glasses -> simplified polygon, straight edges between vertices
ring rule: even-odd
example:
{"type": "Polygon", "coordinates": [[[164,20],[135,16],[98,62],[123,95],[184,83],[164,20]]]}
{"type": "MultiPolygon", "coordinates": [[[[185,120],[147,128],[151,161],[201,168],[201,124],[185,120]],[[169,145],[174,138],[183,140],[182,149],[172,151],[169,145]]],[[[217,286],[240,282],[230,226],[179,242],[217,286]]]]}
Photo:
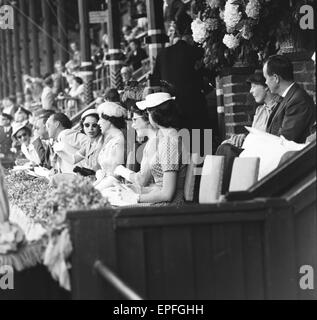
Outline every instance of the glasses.
{"type": "Polygon", "coordinates": [[[23,133],[15,137],[18,139],[19,141],[22,137],[26,137],[29,135],[27,133],[23,133]]]}
{"type": "Polygon", "coordinates": [[[88,123],[84,123],[84,127],[87,128],[92,127],[93,128],[97,128],[98,124],[96,123],[91,123],[93,124],[88,123]]]}

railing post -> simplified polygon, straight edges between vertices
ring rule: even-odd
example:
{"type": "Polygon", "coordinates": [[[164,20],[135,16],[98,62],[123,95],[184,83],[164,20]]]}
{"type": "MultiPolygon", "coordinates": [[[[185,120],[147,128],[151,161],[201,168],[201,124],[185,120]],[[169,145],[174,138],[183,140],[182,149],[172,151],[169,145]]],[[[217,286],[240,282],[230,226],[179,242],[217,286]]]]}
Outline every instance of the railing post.
{"type": "Polygon", "coordinates": [[[46,0],[42,2],[43,26],[44,31],[43,35],[44,39],[45,53],[45,62],[46,72],[52,74],[54,71],[53,52],[52,31],[51,14],[49,4],[50,6],[50,0],[46,0]]]}
{"type": "Polygon", "coordinates": [[[30,75],[31,71],[30,70],[30,63],[29,42],[29,34],[28,30],[29,30],[28,26],[27,13],[28,15],[27,8],[27,3],[25,0],[21,0],[19,1],[20,7],[19,5],[20,15],[21,36],[22,41],[22,45],[23,65],[23,69],[25,74],[30,75]]]}
{"type": "Polygon", "coordinates": [[[29,14],[31,29],[31,52],[32,60],[33,72],[33,76],[38,77],[40,77],[40,56],[39,39],[37,27],[36,22],[37,24],[36,5],[40,5],[40,3],[36,0],[29,0],[29,14]]]}
{"type": "Polygon", "coordinates": [[[16,85],[17,93],[23,94],[22,78],[21,67],[21,63],[20,36],[20,24],[18,20],[19,14],[17,9],[18,9],[19,4],[17,2],[16,6],[18,7],[14,11],[15,18],[14,19],[15,23],[13,33],[14,31],[14,65],[16,77],[16,85]]]}
{"type": "Polygon", "coordinates": [[[93,65],[91,59],[91,54],[89,34],[89,19],[88,4],[88,0],[78,0],[79,17],[80,25],[80,40],[81,62],[81,74],[84,79],[85,87],[85,103],[88,104],[93,101],[93,65]]]}
{"type": "Polygon", "coordinates": [[[59,58],[61,61],[63,65],[67,62],[69,58],[68,49],[67,29],[66,16],[65,9],[66,11],[65,4],[65,0],[57,0],[57,16],[58,20],[57,22],[58,32],[59,44],[60,44],[58,49],[59,53],[59,58]]]}
{"type": "Polygon", "coordinates": [[[157,55],[162,48],[163,48],[165,43],[168,42],[168,38],[165,33],[163,11],[163,0],[146,0],[147,7],[148,27],[148,36],[145,42],[149,43],[149,52],[151,67],[153,71],[157,55]]]}
{"type": "Polygon", "coordinates": [[[110,78],[110,86],[118,88],[121,85],[122,81],[120,72],[122,64],[121,52],[120,47],[120,21],[119,2],[116,0],[108,0],[108,28],[109,50],[109,56],[110,78]]]}

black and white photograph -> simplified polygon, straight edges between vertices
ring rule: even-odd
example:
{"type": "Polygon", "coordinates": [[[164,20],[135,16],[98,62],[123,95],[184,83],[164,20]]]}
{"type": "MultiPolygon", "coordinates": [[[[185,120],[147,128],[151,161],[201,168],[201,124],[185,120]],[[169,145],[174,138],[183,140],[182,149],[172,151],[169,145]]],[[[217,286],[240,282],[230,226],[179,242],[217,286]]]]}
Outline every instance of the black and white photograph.
{"type": "Polygon", "coordinates": [[[104,313],[116,319],[192,317],[211,319],[211,300],[317,300],[316,117],[316,63],[315,0],[0,0],[0,300],[103,300],[112,303],[104,313]]]}

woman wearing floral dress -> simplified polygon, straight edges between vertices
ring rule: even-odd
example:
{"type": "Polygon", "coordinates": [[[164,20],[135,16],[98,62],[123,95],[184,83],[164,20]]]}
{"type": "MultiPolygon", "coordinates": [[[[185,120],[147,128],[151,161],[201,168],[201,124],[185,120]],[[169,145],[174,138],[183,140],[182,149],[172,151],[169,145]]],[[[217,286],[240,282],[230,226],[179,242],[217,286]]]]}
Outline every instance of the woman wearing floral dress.
{"type": "MultiPolygon", "coordinates": [[[[189,155],[185,149],[177,130],[179,126],[179,116],[174,98],[170,94],[161,92],[148,95],[144,101],[136,103],[138,108],[142,110],[147,110],[149,114],[149,119],[152,126],[158,130],[157,135],[156,152],[150,163],[150,171],[155,183],[151,189],[147,192],[142,191],[134,196],[135,203],[171,203],[177,205],[184,203],[184,184],[189,155]]],[[[125,190],[121,190],[121,196],[123,201],[128,198],[131,204],[133,195],[125,190]]]]}

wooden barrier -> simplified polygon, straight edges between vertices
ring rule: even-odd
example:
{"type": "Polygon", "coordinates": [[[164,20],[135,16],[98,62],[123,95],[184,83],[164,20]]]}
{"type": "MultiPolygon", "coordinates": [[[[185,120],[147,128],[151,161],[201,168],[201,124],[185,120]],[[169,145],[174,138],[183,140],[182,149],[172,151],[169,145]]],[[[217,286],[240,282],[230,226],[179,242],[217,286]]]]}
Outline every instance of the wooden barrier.
{"type": "Polygon", "coordinates": [[[115,273],[121,281],[144,299],[317,299],[316,280],[313,291],[300,289],[300,267],[307,264],[317,271],[317,232],[316,187],[316,169],[310,165],[316,161],[316,154],[311,145],[287,163],[273,172],[270,178],[258,183],[247,192],[237,194],[243,199],[208,205],[187,204],[179,209],[171,206],[161,207],[126,208],[116,209],[111,208],[89,212],[73,212],[68,214],[74,251],[72,257],[72,299],[122,299],[119,293],[95,272],[93,266],[97,260],[115,273]],[[304,158],[305,168],[298,168],[304,158]],[[258,196],[250,200],[252,192],[258,196]],[[294,171],[297,166],[297,172],[292,175],[289,170],[294,171]],[[278,181],[278,186],[272,185],[272,181],[278,181]]]}

